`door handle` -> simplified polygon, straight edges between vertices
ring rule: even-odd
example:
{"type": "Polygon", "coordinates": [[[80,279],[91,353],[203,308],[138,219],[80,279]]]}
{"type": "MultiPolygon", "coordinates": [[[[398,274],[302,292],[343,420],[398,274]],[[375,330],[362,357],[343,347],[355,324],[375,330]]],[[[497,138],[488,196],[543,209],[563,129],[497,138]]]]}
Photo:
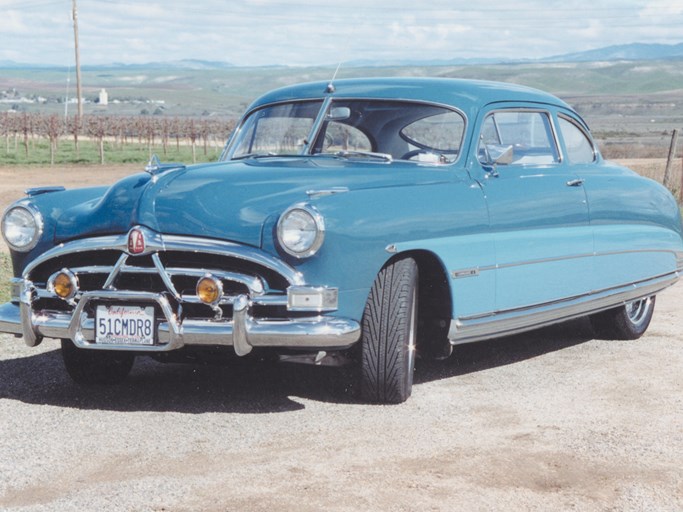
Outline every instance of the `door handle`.
{"type": "Polygon", "coordinates": [[[583,185],[584,181],[584,179],[579,179],[574,179],[566,182],[566,185],[571,187],[575,187],[583,185]]]}

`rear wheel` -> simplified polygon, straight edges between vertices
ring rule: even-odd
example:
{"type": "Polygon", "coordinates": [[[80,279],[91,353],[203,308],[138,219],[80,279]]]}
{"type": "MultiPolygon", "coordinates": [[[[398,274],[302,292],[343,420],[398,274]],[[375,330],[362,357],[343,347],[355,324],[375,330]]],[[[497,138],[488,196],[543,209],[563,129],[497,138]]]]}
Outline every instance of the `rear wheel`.
{"type": "Polygon", "coordinates": [[[629,302],[624,305],[610,310],[595,314],[590,317],[591,323],[595,332],[598,337],[606,339],[632,340],[637,339],[643,335],[649,326],[653,314],[655,303],[655,296],[644,298],[629,302]]]}
{"type": "Polygon", "coordinates": [[[411,395],[414,369],[417,319],[417,296],[418,268],[416,262],[409,257],[391,263],[381,270],[374,282],[363,314],[361,345],[362,354],[361,383],[361,395],[363,399],[373,402],[386,403],[402,403],[411,395]]]}
{"type": "Polygon", "coordinates": [[[63,360],[67,372],[74,381],[81,384],[114,384],[122,382],[128,375],[132,368],[135,356],[131,353],[123,352],[81,349],[76,347],[71,340],[63,339],[61,343],[63,360]]]}

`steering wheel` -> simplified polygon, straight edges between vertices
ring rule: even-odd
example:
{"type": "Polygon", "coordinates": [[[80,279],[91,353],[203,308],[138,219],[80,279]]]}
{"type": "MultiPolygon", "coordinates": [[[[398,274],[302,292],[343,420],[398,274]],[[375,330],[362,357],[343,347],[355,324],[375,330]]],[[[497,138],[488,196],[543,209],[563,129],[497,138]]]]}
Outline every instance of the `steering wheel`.
{"type": "Polygon", "coordinates": [[[441,151],[437,151],[418,148],[419,149],[412,150],[404,154],[400,159],[403,160],[409,160],[421,154],[432,155],[436,156],[440,164],[441,163],[449,163],[453,161],[446,158],[446,155],[457,155],[458,151],[457,150],[441,151]]]}
{"type": "Polygon", "coordinates": [[[423,149],[416,149],[408,152],[401,156],[400,160],[409,160],[414,157],[421,154],[435,154],[434,152],[423,149]]]}

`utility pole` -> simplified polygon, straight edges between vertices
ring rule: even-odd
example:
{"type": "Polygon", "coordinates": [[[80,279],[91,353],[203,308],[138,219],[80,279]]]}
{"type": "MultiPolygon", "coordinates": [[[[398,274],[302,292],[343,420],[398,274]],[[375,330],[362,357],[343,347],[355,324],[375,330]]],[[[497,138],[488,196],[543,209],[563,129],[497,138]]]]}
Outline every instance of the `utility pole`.
{"type": "Polygon", "coordinates": [[[72,13],[74,30],[75,48],[76,76],[77,88],[78,122],[80,125],[80,120],[83,115],[81,80],[81,78],[79,48],[78,23],[77,9],[76,0],[72,0],[72,13]]]}

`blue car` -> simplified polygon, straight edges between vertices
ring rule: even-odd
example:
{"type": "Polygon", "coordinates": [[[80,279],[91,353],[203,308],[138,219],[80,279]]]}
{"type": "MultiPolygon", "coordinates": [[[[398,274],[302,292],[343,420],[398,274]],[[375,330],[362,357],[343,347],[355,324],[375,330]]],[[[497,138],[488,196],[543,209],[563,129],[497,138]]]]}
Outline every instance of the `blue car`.
{"type": "Polygon", "coordinates": [[[675,283],[683,269],[681,211],[666,188],[625,168],[603,160],[584,121],[566,103],[547,93],[515,85],[470,80],[390,78],[309,83],[282,88],[259,97],[249,108],[228,141],[219,162],[193,166],[152,162],[144,170],[108,187],[67,190],[58,187],[32,189],[4,213],[1,231],[11,250],[14,273],[11,301],[0,307],[0,331],[21,335],[30,347],[47,338],[60,339],[66,371],[79,383],[116,383],[127,377],[136,356],[149,355],[165,362],[200,358],[277,356],[283,360],[356,367],[363,400],[396,404],[410,397],[416,357],[445,358],[455,345],[521,332],[587,315],[598,337],[635,340],[649,327],[657,293],[675,283]]]}

